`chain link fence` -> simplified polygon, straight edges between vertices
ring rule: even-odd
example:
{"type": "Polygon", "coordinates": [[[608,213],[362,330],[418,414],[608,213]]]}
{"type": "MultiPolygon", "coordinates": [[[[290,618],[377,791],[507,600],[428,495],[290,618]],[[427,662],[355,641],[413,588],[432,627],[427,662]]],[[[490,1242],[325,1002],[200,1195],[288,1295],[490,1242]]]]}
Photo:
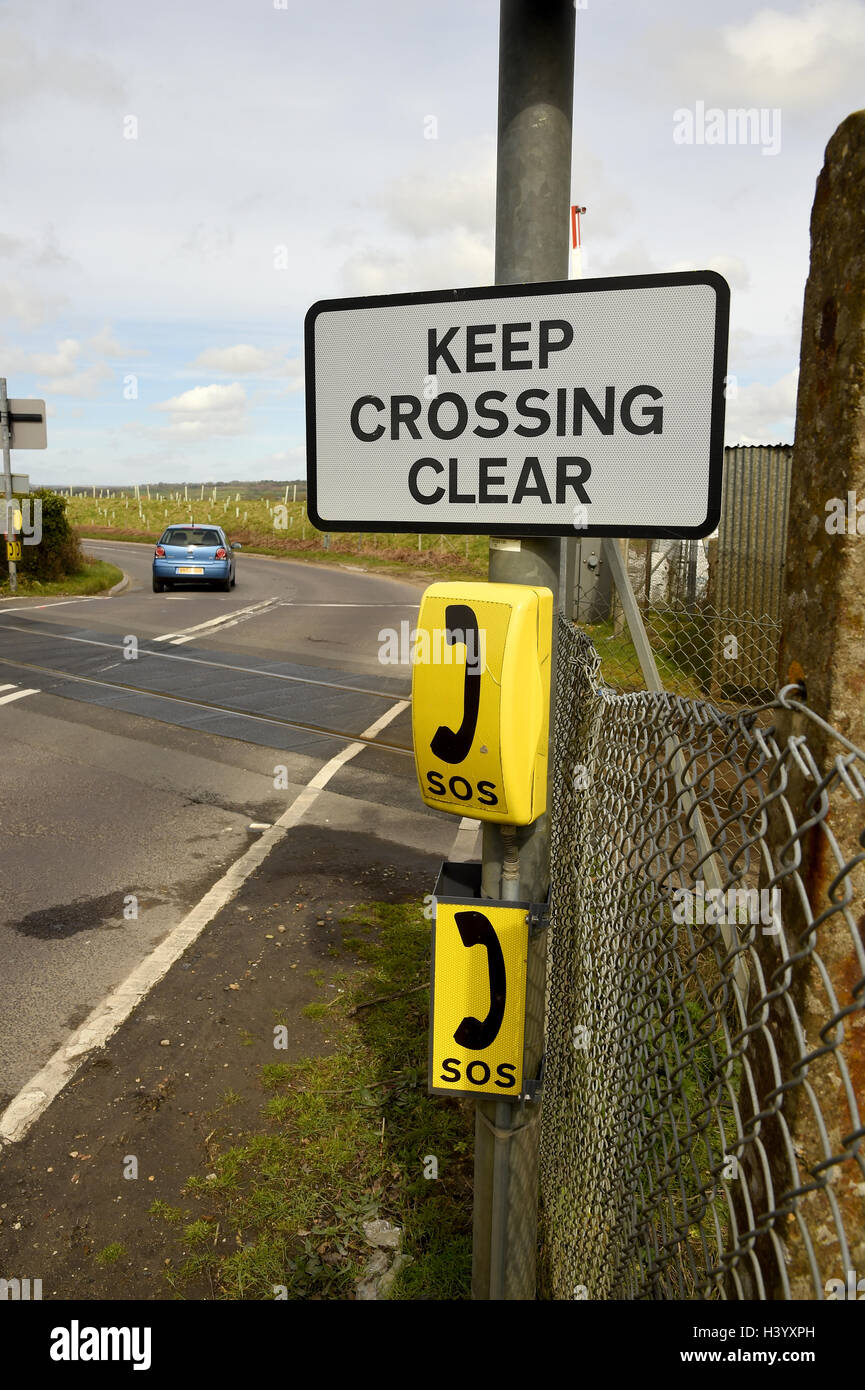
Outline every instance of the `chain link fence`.
{"type": "Polygon", "coordinates": [[[548,1026],[541,1141],[541,1296],[572,1299],[799,1299],[852,1296],[865,1291],[865,963],[865,754],[805,708],[793,686],[758,707],[726,712],[704,699],[670,693],[618,693],[601,680],[599,653],[581,628],[562,620],[559,635],[548,1026]]]}
{"type": "MultiPolygon", "coordinates": [[[[646,630],[665,688],[676,694],[710,699],[713,703],[732,708],[771,698],[776,686],[776,664],[781,632],[780,621],[769,615],[723,609],[702,602],[690,610],[672,605],[642,610],[646,630]]],[[[592,637],[601,661],[601,675],[607,684],[621,693],[646,689],[639,660],[626,625],[581,623],[582,628],[592,637]]]]}

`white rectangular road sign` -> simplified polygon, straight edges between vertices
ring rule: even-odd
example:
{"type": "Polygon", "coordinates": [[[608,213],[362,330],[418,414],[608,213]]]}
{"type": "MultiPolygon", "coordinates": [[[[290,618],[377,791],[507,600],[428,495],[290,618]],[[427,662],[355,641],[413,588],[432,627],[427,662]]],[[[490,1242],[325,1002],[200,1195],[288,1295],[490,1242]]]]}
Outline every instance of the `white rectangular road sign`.
{"type": "Polygon", "coordinates": [[[8,400],[8,423],[10,423],[10,449],[47,449],[47,438],[45,420],[45,400],[13,400],[8,400]]]}
{"type": "Polygon", "coordinates": [[[309,515],[320,530],[360,530],[697,537],[713,532],[720,513],[729,287],[721,275],[704,271],[321,301],[306,316],[306,393],[309,515]]]}
{"type": "Polygon", "coordinates": [[[41,449],[47,447],[46,419],[45,401],[40,399],[22,399],[8,399],[8,408],[10,416],[10,448],[15,449],[41,449]]]}

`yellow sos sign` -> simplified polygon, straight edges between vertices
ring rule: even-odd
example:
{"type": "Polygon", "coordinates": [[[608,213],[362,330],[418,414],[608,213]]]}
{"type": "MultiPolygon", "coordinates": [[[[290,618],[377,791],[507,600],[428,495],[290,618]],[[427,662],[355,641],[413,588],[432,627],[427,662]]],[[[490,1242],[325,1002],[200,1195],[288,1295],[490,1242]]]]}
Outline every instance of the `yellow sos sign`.
{"type": "Polygon", "coordinates": [[[544,812],[546,804],[553,596],[549,589],[531,586],[484,583],[434,583],[423,594],[417,628],[412,683],[412,726],[416,768],[422,799],[429,806],[460,815],[516,825],[529,824],[544,812]]]}
{"type": "Polygon", "coordinates": [[[16,540],[7,540],[6,545],[7,560],[20,561],[22,558],[22,551],[21,542],[16,540]]]}
{"type": "Polygon", "coordinates": [[[527,905],[493,905],[483,900],[472,903],[437,903],[434,923],[429,1091],[438,1094],[489,1094],[516,1100],[522,1092],[527,952],[528,948],[527,905]]]}

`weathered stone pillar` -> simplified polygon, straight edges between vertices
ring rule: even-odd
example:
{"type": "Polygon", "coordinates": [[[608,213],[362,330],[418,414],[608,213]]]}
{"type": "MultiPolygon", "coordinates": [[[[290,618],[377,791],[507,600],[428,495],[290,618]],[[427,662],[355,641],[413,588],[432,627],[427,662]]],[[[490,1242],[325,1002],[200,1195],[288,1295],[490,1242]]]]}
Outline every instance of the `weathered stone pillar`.
{"type": "Polygon", "coordinates": [[[849,115],[830,140],[816,188],[811,223],[811,266],[805,294],[783,609],[780,678],[786,682],[793,662],[804,672],[809,705],[860,746],[865,744],[865,110],[849,115]],[[838,512],[831,500],[842,502],[846,513],[851,491],[861,504],[860,534],[836,534],[826,529],[838,512]]]}
{"type": "MultiPolygon", "coordinates": [[[[802,1298],[822,1297],[829,1279],[844,1279],[850,1266],[865,1277],[865,1184],[852,1137],[865,1110],[865,1016],[859,1007],[826,1033],[828,1021],[862,1000],[862,945],[865,922],[861,868],[846,879],[855,894],[848,918],[836,911],[814,931],[813,922],[833,903],[828,890],[840,867],[822,822],[800,839],[799,877],[811,909],[807,910],[790,877],[782,885],[781,919],[788,958],[800,957],[784,972],[779,938],[758,936],[755,946],[768,987],[787,985],[763,1015],[768,1034],[756,1035],[752,1058],[764,1116],[759,1129],[769,1168],[747,1161],[745,1177],[757,1205],[787,1208],[756,1244],[760,1266],[768,1269],[767,1296],[802,1298]],[[790,1001],[803,1027],[803,1045],[790,1017],[790,1001]],[[813,1189],[783,1203],[783,1194],[808,1187],[813,1189]],[[789,1088],[778,1096],[778,1067],[789,1088]]],[[[811,222],[811,265],[805,295],[778,676],[781,683],[804,681],[806,705],[859,746],[865,745],[865,504],[858,534],[856,500],[865,503],[865,110],[849,116],[830,139],[816,189],[811,222]],[[852,506],[852,526],[836,526],[841,503],[846,516],[852,506]]],[[[861,852],[865,805],[838,784],[829,788],[830,810],[824,819],[846,862],[861,852]]],[[[784,713],[777,723],[777,739],[783,749],[791,735],[803,733],[822,773],[846,750],[806,717],[784,713]]],[[[806,801],[816,787],[786,758],[787,798],[798,826],[807,823],[806,801]]],[[[791,828],[777,802],[771,807],[766,838],[776,865],[791,828]]]]}

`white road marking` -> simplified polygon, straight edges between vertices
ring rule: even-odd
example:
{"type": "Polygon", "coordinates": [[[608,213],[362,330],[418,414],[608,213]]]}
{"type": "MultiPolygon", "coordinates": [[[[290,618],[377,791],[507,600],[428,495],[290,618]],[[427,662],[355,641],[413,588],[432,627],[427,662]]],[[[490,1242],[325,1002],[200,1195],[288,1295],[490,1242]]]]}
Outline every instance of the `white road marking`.
{"type": "MultiPolygon", "coordinates": [[[[248,614],[234,618],[228,618],[216,628],[213,629],[213,632],[223,633],[223,631],[249,619],[253,614],[248,614]]],[[[168,644],[173,645],[180,645],[197,640],[202,635],[196,632],[188,635],[175,638],[168,644]]],[[[205,637],[211,633],[206,633],[205,637]]]]}
{"type": "Polygon", "coordinates": [[[15,689],[12,693],[0,696],[0,705],[2,705],[36,693],[40,693],[38,689],[34,688],[26,688],[22,689],[15,689]]]}
{"type": "MultiPolygon", "coordinates": [[[[36,611],[57,606],[65,606],[75,603],[104,602],[103,596],[94,595],[75,599],[59,600],[54,602],[35,605],[25,605],[15,608],[0,608],[0,613],[36,611]]],[[[8,602],[8,599],[0,602],[8,602]]]]}
{"type": "Polygon", "coordinates": [[[324,602],[280,600],[281,606],[297,606],[321,608],[358,608],[381,609],[385,608],[408,609],[419,609],[420,604],[400,603],[359,603],[337,602],[324,602]]]}
{"type": "MultiPolygon", "coordinates": [[[[357,742],[342,750],[318,771],[284,814],[251,845],[157,947],[91,1013],[32,1079],[20,1090],[0,1116],[0,1145],[18,1142],[62,1090],[93,1049],[101,1047],[238,891],[271,851],[305,815],[327,783],[346,762],[369,745],[357,742]]],[[[407,708],[407,702],[399,701],[360,736],[369,740],[407,708]]]]}
{"type": "Polygon", "coordinates": [[[158,636],[151,640],[155,641],[176,643],[180,641],[192,640],[200,632],[233,622],[242,616],[247,616],[268,608],[279,602],[275,597],[242,609],[236,609],[209,620],[190,627],[158,636]]]}

